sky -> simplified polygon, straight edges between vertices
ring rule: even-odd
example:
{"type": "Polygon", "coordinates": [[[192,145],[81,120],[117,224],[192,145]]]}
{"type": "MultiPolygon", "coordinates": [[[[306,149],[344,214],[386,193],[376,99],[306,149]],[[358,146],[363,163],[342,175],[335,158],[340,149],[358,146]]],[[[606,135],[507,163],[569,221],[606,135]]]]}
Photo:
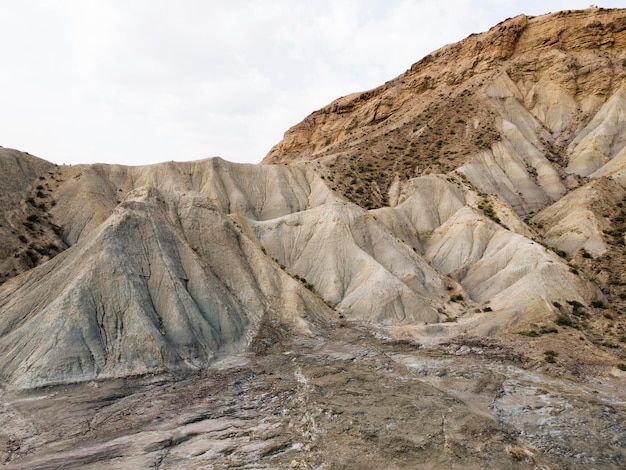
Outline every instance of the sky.
{"type": "MultiPolygon", "coordinates": [[[[566,9],[589,8],[588,1],[363,0],[0,0],[0,145],[24,151],[58,164],[95,163],[148,164],[166,161],[184,161],[216,156],[235,162],[258,163],[289,128],[338,97],[376,87],[406,71],[415,62],[436,49],[485,30],[507,18],[521,14],[536,15],[566,9]]],[[[604,1],[594,4],[606,8],[625,6],[623,1],[604,1]]]]}

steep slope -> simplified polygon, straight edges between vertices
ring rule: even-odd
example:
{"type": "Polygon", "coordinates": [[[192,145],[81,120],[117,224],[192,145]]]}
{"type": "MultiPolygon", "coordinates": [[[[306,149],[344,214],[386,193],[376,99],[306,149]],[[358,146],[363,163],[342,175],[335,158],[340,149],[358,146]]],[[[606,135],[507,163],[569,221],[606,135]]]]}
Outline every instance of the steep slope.
{"type": "MultiPolygon", "coordinates": [[[[619,339],[624,326],[617,317],[626,309],[620,262],[624,257],[621,202],[624,198],[624,78],[626,11],[593,9],[528,18],[521,16],[438,51],[414,65],[407,73],[373,91],[340,99],[288,131],[284,140],[271,151],[264,165],[231,164],[219,158],[136,167],[113,165],[82,165],[57,168],[25,154],[4,150],[5,179],[14,179],[4,218],[16,221],[35,210],[36,234],[56,246],[36,269],[17,275],[37,263],[14,268],[0,289],[0,373],[4,382],[20,387],[205,367],[223,353],[270,350],[280,345],[321,341],[328,326],[350,322],[422,339],[430,336],[438,341],[461,334],[502,335],[514,343],[522,331],[568,332],[573,327],[605,354],[605,365],[615,364],[624,350],[619,339]]],[[[16,231],[2,261],[4,267],[21,256],[15,245],[23,242],[16,231]]],[[[539,349],[517,346],[534,358],[539,349]]],[[[575,357],[585,361],[586,349],[575,357]]]]}
{"type": "Polygon", "coordinates": [[[521,15],[455,44],[448,45],[415,63],[407,72],[373,90],[342,97],[293,126],[263,160],[265,164],[310,161],[319,163],[330,187],[365,208],[389,212],[385,206],[401,208],[400,193],[425,182],[421,177],[441,174],[454,181],[461,177],[469,195],[461,198],[448,190],[445,200],[457,210],[468,205],[510,231],[505,234],[485,228],[491,226],[466,209],[458,214],[458,223],[438,223],[432,207],[407,221],[407,210],[386,219],[388,226],[426,257],[441,274],[451,274],[475,302],[490,300],[489,308],[506,311],[524,304],[526,314],[517,317],[520,325],[551,331],[545,320],[559,314],[557,321],[580,328],[596,344],[614,348],[617,357],[623,354],[626,302],[624,287],[624,191],[626,187],[626,132],[624,121],[626,74],[626,10],[594,8],[529,17],[521,15]],[[550,247],[561,259],[545,252],[537,243],[550,247]],[[596,294],[588,287],[587,280],[597,285],[596,294]],[[478,262],[479,253],[486,253],[487,259],[478,262]],[[587,304],[582,314],[576,304],[587,304]],[[414,228],[423,225],[424,234],[414,228]]]}
{"type": "Polygon", "coordinates": [[[303,164],[290,167],[270,167],[255,165],[230,163],[218,158],[193,162],[167,163],[138,167],[128,167],[117,165],[83,165],[63,168],[61,175],[63,182],[55,193],[57,204],[51,212],[63,227],[63,237],[69,245],[73,244],[99,226],[111,213],[129,191],[142,186],[152,187],[175,194],[196,194],[205,198],[215,209],[225,214],[238,213],[259,221],[303,210],[337,198],[313,169],[313,165],[303,164]]]}
{"type": "MultiPolygon", "coordinates": [[[[400,323],[435,322],[440,319],[436,309],[443,304],[446,281],[418,254],[413,251],[359,207],[344,203],[337,203],[318,207],[312,210],[252,225],[256,234],[267,251],[289,270],[311,284],[324,300],[347,319],[380,323],[400,323]]],[[[451,289],[453,283],[447,282],[451,289]]]]}
{"type": "Polygon", "coordinates": [[[0,208],[0,240],[0,284],[12,277],[31,268],[53,256],[64,248],[60,239],[59,227],[55,225],[49,212],[50,206],[49,192],[54,184],[54,177],[57,166],[28,154],[10,149],[0,148],[0,208]]]}
{"type": "Polygon", "coordinates": [[[219,351],[242,351],[254,340],[263,322],[276,321],[293,334],[312,335],[330,316],[326,306],[264,256],[259,245],[243,236],[233,222],[200,198],[182,198],[172,202],[170,195],[144,187],[133,192],[95,232],[46,264],[5,284],[0,294],[1,327],[0,332],[0,373],[4,381],[27,387],[60,382],[139,374],[167,369],[204,368],[219,351]]]}
{"type": "MultiPolygon", "coordinates": [[[[595,9],[563,12],[535,17],[520,16],[503,22],[492,29],[436,51],[415,64],[406,73],[376,89],[341,98],[313,114],[286,132],[284,139],[269,152],[263,163],[288,162],[313,159],[325,164],[334,188],[365,207],[376,207],[387,203],[388,189],[397,177],[404,179],[420,174],[446,172],[467,164],[465,170],[473,183],[485,190],[495,191],[521,214],[537,211],[565,193],[559,177],[565,171],[589,174],[582,162],[592,157],[585,150],[606,131],[622,133],[618,110],[625,76],[626,10],[595,9]]],[[[598,152],[619,150],[621,139],[612,139],[598,152]]]]}

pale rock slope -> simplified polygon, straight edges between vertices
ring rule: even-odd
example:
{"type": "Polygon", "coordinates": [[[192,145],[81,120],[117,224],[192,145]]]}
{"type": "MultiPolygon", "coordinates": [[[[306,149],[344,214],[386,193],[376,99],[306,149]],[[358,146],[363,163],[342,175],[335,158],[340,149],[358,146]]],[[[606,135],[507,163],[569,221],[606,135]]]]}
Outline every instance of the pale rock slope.
{"type": "MultiPolygon", "coordinates": [[[[63,241],[70,247],[56,257],[0,286],[0,338],[1,374],[4,381],[22,387],[170,370],[185,370],[205,367],[217,357],[299,337],[317,341],[326,329],[341,319],[385,326],[431,324],[458,319],[468,321],[474,307],[489,305],[497,313],[475,330],[492,333],[541,315],[553,315],[552,300],[587,302],[601,297],[596,287],[569,273],[561,260],[536,243],[493,222],[475,207],[481,197],[462,179],[431,175],[399,184],[395,206],[369,212],[331,192],[315,164],[264,166],[230,164],[218,158],[195,162],[134,167],[97,165],[63,168],[51,196],[57,201],[49,216],[62,225],[63,241]],[[450,302],[453,295],[464,299],[460,302],[450,302]]],[[[512,223],[517,217],[511,212],[507,215],[512,223]]],[[[506,216],[505,205],[497,211],[506,216]]]]}
{"type": "Polygon", "coordinates": [[[254,223],[253,229],[268,253],[274,257],[291,272],[311,283],[322,298],[338,312],[349,319],[382,323],[396,323],[435,322],[439,320],[436,308],[443,303],[445,281],[421,256],[397,238],[372,216],[357,206],[345,202],[321,206],[306,212],[293,214],[269,221],[254,223]]]}
{"type": "Polygon", "coordinates": [[[469,300],[500,313],[498,320],[493,314],[491,320],[481,319],[480,332],[493,331],[535,318],[545,317],[556,310],[552,303],[556,301],[565,303],[569,300],[583,301],[600,296],[598,289],[569,272],[568,268],[557,255],[525,236],[507,229],[491,220],[475,207],[476,201],[475,194],[462,183],[438,176],[426,176],[410,180],[398,206],[373,211],[387,226],[400,228],[399,233],[418,240],[425,259],[442,275],[448,275],[462,286],[469,300]]]}
{"type": "Polygon", "coordinates": [[[522,324],[531,318],[565,313],[563,300],[604,306],[609,312],[594,311],[595,334],[616,336],[606,344],[621,343],[623,323],[602,322],[598,317],[615,318],[626,310],[626,277],[624,273],[626,234],[626,128],[624,123],[626,71],[626,9],[591,8],[532,17],[521,15],[504,21],[488,31],[444,47],[423,58],[403,74],[374,89],[340,98],[291,127],[266,156],[264,163],[319,162],[329,185],[359,206],[383,212],[387,226],[419,252],[443,275],[449,275],[461,284],[473,301],[504,311],[525,311],[525,315],[514,315],[522,324]],[[461,176],[467,196],[448,191],[445,201],[458,211],[464,205],[477,209],[448,214],[436,225],[437,215],[426,209],[408,219],[409,210],[401,208],[400,192],[421,185],[438,192],[424,178],[438,175],[456,181],[461,176]],[[541,244],[550,248],[559,256],[544,250],[541,244]]]}
{"type": "Polygon", "coordinates": [[[557,171],[544,155],[543,142],[552,138],[541,124],[520,102],[522,98],[520,91],[507,74],[503,73],[484,91],[499,115],[495,120],[495,126],[500,135],[500,141],[493,143],[490,149],[479,153],[468,163],[458,168],[476,187],[485,192],[498,194],[514,211],[523,216],[541,209],[564,195],[566,190],[557,171]]]}
{"type": "Polygon", "coordinates": [[[620,88],[602,107],[587,126],[579,131],[575,138],[568,147],[569,162],[566,171],[583,176],[588,176],[598,171],[621,151],[626,143],[626,92],[625,88],[620,88]]]}
{"type": "Polygon", "coordinates": [[[172,370],[204,368],[217,353],[243,351],[254,340],[263,322],[276,322],[295,333],[312,336],[329,316],[328,307],[282,271],[263,254],[257,243],[246,238],[228,217],[216,211],[201,196],[174,198],[155,189],[143,187],[132,192],[97,229],[51,261],[5,284],[0,295],[2,319],[0,334],[1,373],[4,380],[19,386],[31,386],[104,377],[131,375],[168,369],[172,370]]]}
{"type": "Polygon", "coordinates": [[[64,236],[71,245],[82,236],[87,235],[108,217],[127,192],[142,186],[158,188],[162,191],[184,194],[197,194],[205,198],[215,209],[225,213],[238,213],[254,219],[264,220],[315,206],[336,198],[309,165],[302,165],[285,168],[230,163],[218,158],[194,162],[172,162],[141,167],[127,167],[116,165],[83,165],[67,169],[67,179],[57,192],[58,204],[52,212],[55,218],[64,228],[64,236]]]}
{"type": "MultiPolygon", "coordinates": [[[[546,331],[567,339],[566,328],[579,328],[578,342],[586,339],[615,359],[623,352],[618,317],[626,307],[626,275],[622,275],[626,226],[625,114],[626,10],[592,9],[533,17],[519,16],[429,55],[399,77],[374,90],[340,98],[289,130],[260,165],[232,164],[219,158],[136,167],[98,164],[58,167],[20,152],[0,149],[3,212],[0,223],[7,240],[0,262],[4,270],[0,293],[0,378],[7,386],[25,387],[169,371],[197,370],[228,354],[305,347],[323,343],[327,332],[348,322],[446,341],[458,335],[499,335],[507,339],[525,329],[546,331]]],[[[537,347],[525,350],[536,357],[537,347]]]]}

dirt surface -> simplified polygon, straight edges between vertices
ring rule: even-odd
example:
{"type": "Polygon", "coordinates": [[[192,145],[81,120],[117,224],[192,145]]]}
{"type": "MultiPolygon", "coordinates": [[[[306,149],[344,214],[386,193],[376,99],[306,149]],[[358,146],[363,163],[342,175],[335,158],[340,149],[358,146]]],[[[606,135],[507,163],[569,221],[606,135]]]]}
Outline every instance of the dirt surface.
{"type": "Polygon", "coordinates": [[[623,391],[624,378],[589,377],[581,384],[568,377],[536,371],[531,363],[492,342],[463,341],[429,348],[406,342],[391,342],[374,338],[367,330],[344,327],[320,347],[294,346],[292,350],[267,351],[264,355],[244,355],[220,360],[207,371],[190,376],[150,376],[45,388],[26,392],[5,391],[0,398],[0,411],[3,428],[0,434],[0,458],[8,469],[86,468],[417,468],[624,468],[626,455],[626,396],[623,391]]]}

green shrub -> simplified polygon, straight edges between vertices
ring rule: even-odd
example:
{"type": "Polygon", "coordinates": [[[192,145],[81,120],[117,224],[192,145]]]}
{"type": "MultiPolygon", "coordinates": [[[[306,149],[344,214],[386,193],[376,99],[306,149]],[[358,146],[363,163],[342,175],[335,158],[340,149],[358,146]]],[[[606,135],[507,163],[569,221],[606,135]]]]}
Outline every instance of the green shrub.
{"type": "Polygon", "coordinates": [[[524,330],[526,331],[521,331],[517,333],[520,335],[521,335],[529,337],[537,337],[541,335],[536,331],[534,330],[524,330]]]}
{"type": "Polygon", "coordinates": [[[558,333],[558,329],[553,327],[545,327],[545,326],[540,328],[539,333],[543,335],[544,334],[558,333]]]}
{"type": "Polygon", "coordinates": [[[549,363],[556,363],[556,358],[558,355],[557,351],[551,350],[547,350],[545,351],[544,352],[544,360],[549,363]]]}
{"type": "Polygon", "coordinates": [[[566,314],[562,313],[558,315],[554,321],[557,325],[561,326],[565,326],[572,327],[573,325],[572,319],[566,314]]]}

